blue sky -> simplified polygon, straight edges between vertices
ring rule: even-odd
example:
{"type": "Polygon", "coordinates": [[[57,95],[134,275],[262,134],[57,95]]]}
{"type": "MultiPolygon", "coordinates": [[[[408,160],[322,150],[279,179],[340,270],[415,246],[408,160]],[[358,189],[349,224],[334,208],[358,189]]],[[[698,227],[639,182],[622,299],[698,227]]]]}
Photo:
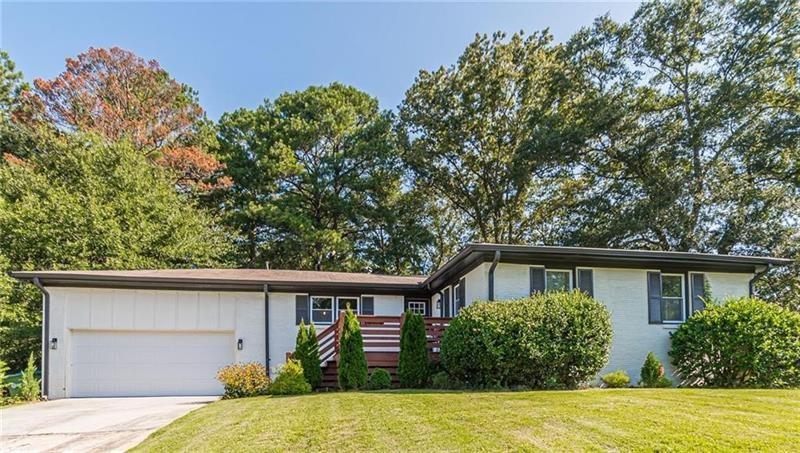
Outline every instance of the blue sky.
{"type": "Polygon", "coordinates": [[[636,10],[636,3],[335,3],[157,3],[153,2],[67,3],[37,3],[0,1],[0,46],[11,55],[28,80],[39,77],[52,78],[63,70],[65,57],[76,55],[90,47],[120,46],[148,59],[154,58],[178,80],[198,89],[202,104],[212,119],[240,107],[254,108],[265,98],[273,98],[283,92],[338,81],[352,85],[377,97],[383,108],[395,109],[420,69],[431,69],[452,64],[477,33],[532,31],[549,28],[557,40],[562,41],[600,15],[608,13],[616,20],[628,20],[636,10]]]}

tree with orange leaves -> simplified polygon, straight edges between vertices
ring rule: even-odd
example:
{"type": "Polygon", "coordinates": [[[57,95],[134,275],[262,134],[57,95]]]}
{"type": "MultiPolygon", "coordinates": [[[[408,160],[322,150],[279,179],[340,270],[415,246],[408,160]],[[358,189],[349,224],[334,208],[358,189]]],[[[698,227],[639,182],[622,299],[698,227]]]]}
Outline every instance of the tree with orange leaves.
{"type": "Polygon", "coordinates": [[[205,190],[225,181],[212,181],[222,164],[202,148],[201,143],[207,123],[195,91],[188,86],[177,82],[154,60],[148,61],[124,49],[114,47],[109,49],[91,48],[75,57],[66,59],[66,70],[52,80],[36,79],[28,100],[34,114],[32,120],[46,122],[61,130],[77,130],[94,133],[113,141],[127,140],[155,162],[176,172],[178,184],[185,190],[205,190]]]}

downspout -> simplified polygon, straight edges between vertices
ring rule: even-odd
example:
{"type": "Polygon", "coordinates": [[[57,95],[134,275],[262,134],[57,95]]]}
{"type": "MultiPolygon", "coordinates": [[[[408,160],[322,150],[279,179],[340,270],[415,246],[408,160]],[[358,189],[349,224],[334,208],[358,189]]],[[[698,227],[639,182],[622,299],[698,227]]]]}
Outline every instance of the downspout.
{"type": "Polygon", "coordinates": [[[498,249],[497,251],[496,249],[493,261],[489,270],[488,281],[488,297],[490,301],[494,301],[494,273],[497,265],[500,259],[501,253],[498,249]]]}
{"type": "Polygon", "coordinates": [[[264,307],[265,313],[264,312],[265,331],[265,366],[267,375],[269,378],[270,372],[270,356],[269,313],[269,289],[268,284],[264,284],[263,288],[264,294],[264,307]]]}
{"type": "Polygon", "coordinates": [[[41,392],[43,397],[46,399],[49,394],[49,349],[50,325],[50,293],[45,288],[38,277],[34,277],[31,282],[43,293],[43,323],[42,346],[42,387],[41,392]]]}
{"type": "Polygon", "coordinates": [[[765,267],[762,271],[757,271],[754,276],[749,282],[749,296],[752,297],[754,296],[755,288],[755,284],[759,279],[773,268],[772,263],[767,263],[765,267]]]}

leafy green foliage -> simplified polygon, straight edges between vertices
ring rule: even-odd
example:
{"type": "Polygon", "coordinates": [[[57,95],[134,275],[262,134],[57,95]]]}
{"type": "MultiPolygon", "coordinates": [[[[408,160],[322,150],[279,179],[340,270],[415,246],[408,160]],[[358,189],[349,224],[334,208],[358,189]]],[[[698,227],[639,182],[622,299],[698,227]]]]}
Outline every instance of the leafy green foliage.
{"type": "MultiPolygon", "coordinates": [[[[41,136],[39,146],[43,150],[24,161],[0,164],[0,257],[0,270],[93,269],[122,269],[167,268],[216,265],[226,246],[224,239],[209,217],[197,209],[194,204],[176,192],[169,176],[126,143],[106,143],[81,135],[41,136]]],[[[0,356],[13,367],[21,367],[29,351],[39,351],[41,295],[32,285],[4,285],[0,276],[0,331],[4,337],[0,344],[0,356]]]]}
{"type": "Polygon", "coordinates": [[[382,368],[375,368],[369,377],[368,384],[368,388],[371,390],[378,390],[387,389],[391,388],[392,383],[391,376],[388,371],[382,368]]]}
{"type": "Polygon", "coordinates": [[[306,326],[302,320],[298,330],[294,355],[294,359],[298,361],[303,368],[305,378],[312,388],[317,388],[321,385],[322,379],[322,373],[319,352],[319,345],[316,334],[316,330],[313,324],[306,326]]]}
{"type": "Polygon", "coordinates": [[[239,363],[227,366],[219,370],[217,374],[217,379],[224,385],[224,398],[227,399],[247,397],[263,395],[267,394],[270,383],[270,379],[266,368],[263,364],[255,362],[249,363],[239,363]]]}
{"type": "Polygon", "coordinates": [[[430,370],[427,346],[427,336],[423,316],[407,310],[401,330],[400,349],[398,364],[398,376],[401,387],[410,388],[423,388],[427,383],[430,370]]]}
{"type": "Polygon", "coordinates": [[[365,270],[398,273],[417,272],[421,267],[421,249],[431,241],[427,229],[416,220],[421,216],[424,198],[401,191],[403,170],[397,157],[391,113],[380,111],[376,99],[352,87],[336,83],[324,87],[313,86],[301,92],[286,93],[254,110],[239,110],[222,117],[219,130],[219,153],[227,166],[226,173],[234,183],[221,194],[226,223],[239,232],[237,254],[240,261],[261,268],[265,261],[287,268],[323,270],[365,270]]]}
{"type": "Polygon", "coordinates": [[[303,369],[301,364],[293,359],[289,359],[280,369],[276,378],[270,385],[268,389],[269,394],[274,395],[297,395],[310,393],[312,389],[310,384],[305,379],[303,369]]]}
{"type": "Polygon", "coordinates": [[[430,383],[430,387],[434,389],[445,390],[457,390],[463,388],[463,385],[457,380],[453,378],[445,371],[438,371],[431,376],[430,383]]]}
{"type": "Polygon", "coordinates": [[[0,402],[1,404],[6,395],[6,390],[9,386],[9,383],[6,382],[6,373],[10,370],[6,363],[2,360],[0,360],[0,402]]]}
{"type": "Polygon", "coordinates": [[[363,347],[363,340],[358,319],[352,311],[349,309],[344,312],[344,321],[340,341],[338,371],[338,377],[339,387],[343,390],[361,389],[365,387],[367,379],[368,370],[368,366],[365,353],[363,347]]]}
{"type": "Polygon", "coordinates": [[[624,388],[630,386],[630,378],[627,373],[623,370],[616,370],[618,371],[611,372],[601,377],[601,380],[606,387],[611,388],[624,388]]]}
{"type": "Polygon", "coordinates": [[[441,360],[448,373],[468,385],[481,387],[522,385],[534,388],[574,388],[596,375],[608,360],[612,334],[610,315],[604,306],[578,290],[570,292],[550,292],[512,301],[475,303],[462,310],[444,333],[441,349],[441,360]]]}
{"type": "Polygon", "coordinates": [[[792,387],[800,385],[800,313],[795,312],[757,299],[740,298],[726,300],[722,305],[711,305],[691,317],[673,333],[670,356],[678,374],[685,385],[721,387],[792,387]]]}
{"type": "Polygon", "coordinates": [[[28,359],[27,365],[21,376],[20,387],[18,397],[25,401],[36,401],[40,399],[41,381],[36,376],[37,367],[36,366],[36,361],[33,353],[31,353],[28,359]]]}
{"type": "Polygon", "coordinates": [[[671,386],[671,382],[665,375],[665,371],[663,365],[653,352],[649,352],[641,369],[641,379],[639,385],[643,387],[657,388],[662,387],[667,387],[671,386]]]}

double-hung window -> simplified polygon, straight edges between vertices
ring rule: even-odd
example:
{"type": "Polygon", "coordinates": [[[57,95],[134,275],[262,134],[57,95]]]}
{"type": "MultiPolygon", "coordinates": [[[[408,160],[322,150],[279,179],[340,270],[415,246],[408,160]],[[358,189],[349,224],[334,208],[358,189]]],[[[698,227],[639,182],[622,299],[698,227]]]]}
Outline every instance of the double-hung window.
{"type": "Polygon", "coordinates": [[[684,276],[680,274],[661,274],[661,316],[662,322],[682,322],[684,319],[684,308],[685,304],[684,293],[684,276]]]}
{"type": "Polygon", "coordinates": [[[312,321],[316,324],[329,324],[333,322],[334,318],[333,319],[334,312],[333,308],[334,298],[330,296],[312,296],[311,301],[312,321]]]}
{"type": "Polygon", "coordinates": [[[345,310],[349,309],[356,314],[360,314],[359,309],[359,297],[337,297],[338,312],[347,311],[345,310]]]}
{"type": "Polygon", "coordinates": [[[569,291],[571,288],[571,272],[567,270],[546,270],[546,292],[557,291],[569,291]]]}

